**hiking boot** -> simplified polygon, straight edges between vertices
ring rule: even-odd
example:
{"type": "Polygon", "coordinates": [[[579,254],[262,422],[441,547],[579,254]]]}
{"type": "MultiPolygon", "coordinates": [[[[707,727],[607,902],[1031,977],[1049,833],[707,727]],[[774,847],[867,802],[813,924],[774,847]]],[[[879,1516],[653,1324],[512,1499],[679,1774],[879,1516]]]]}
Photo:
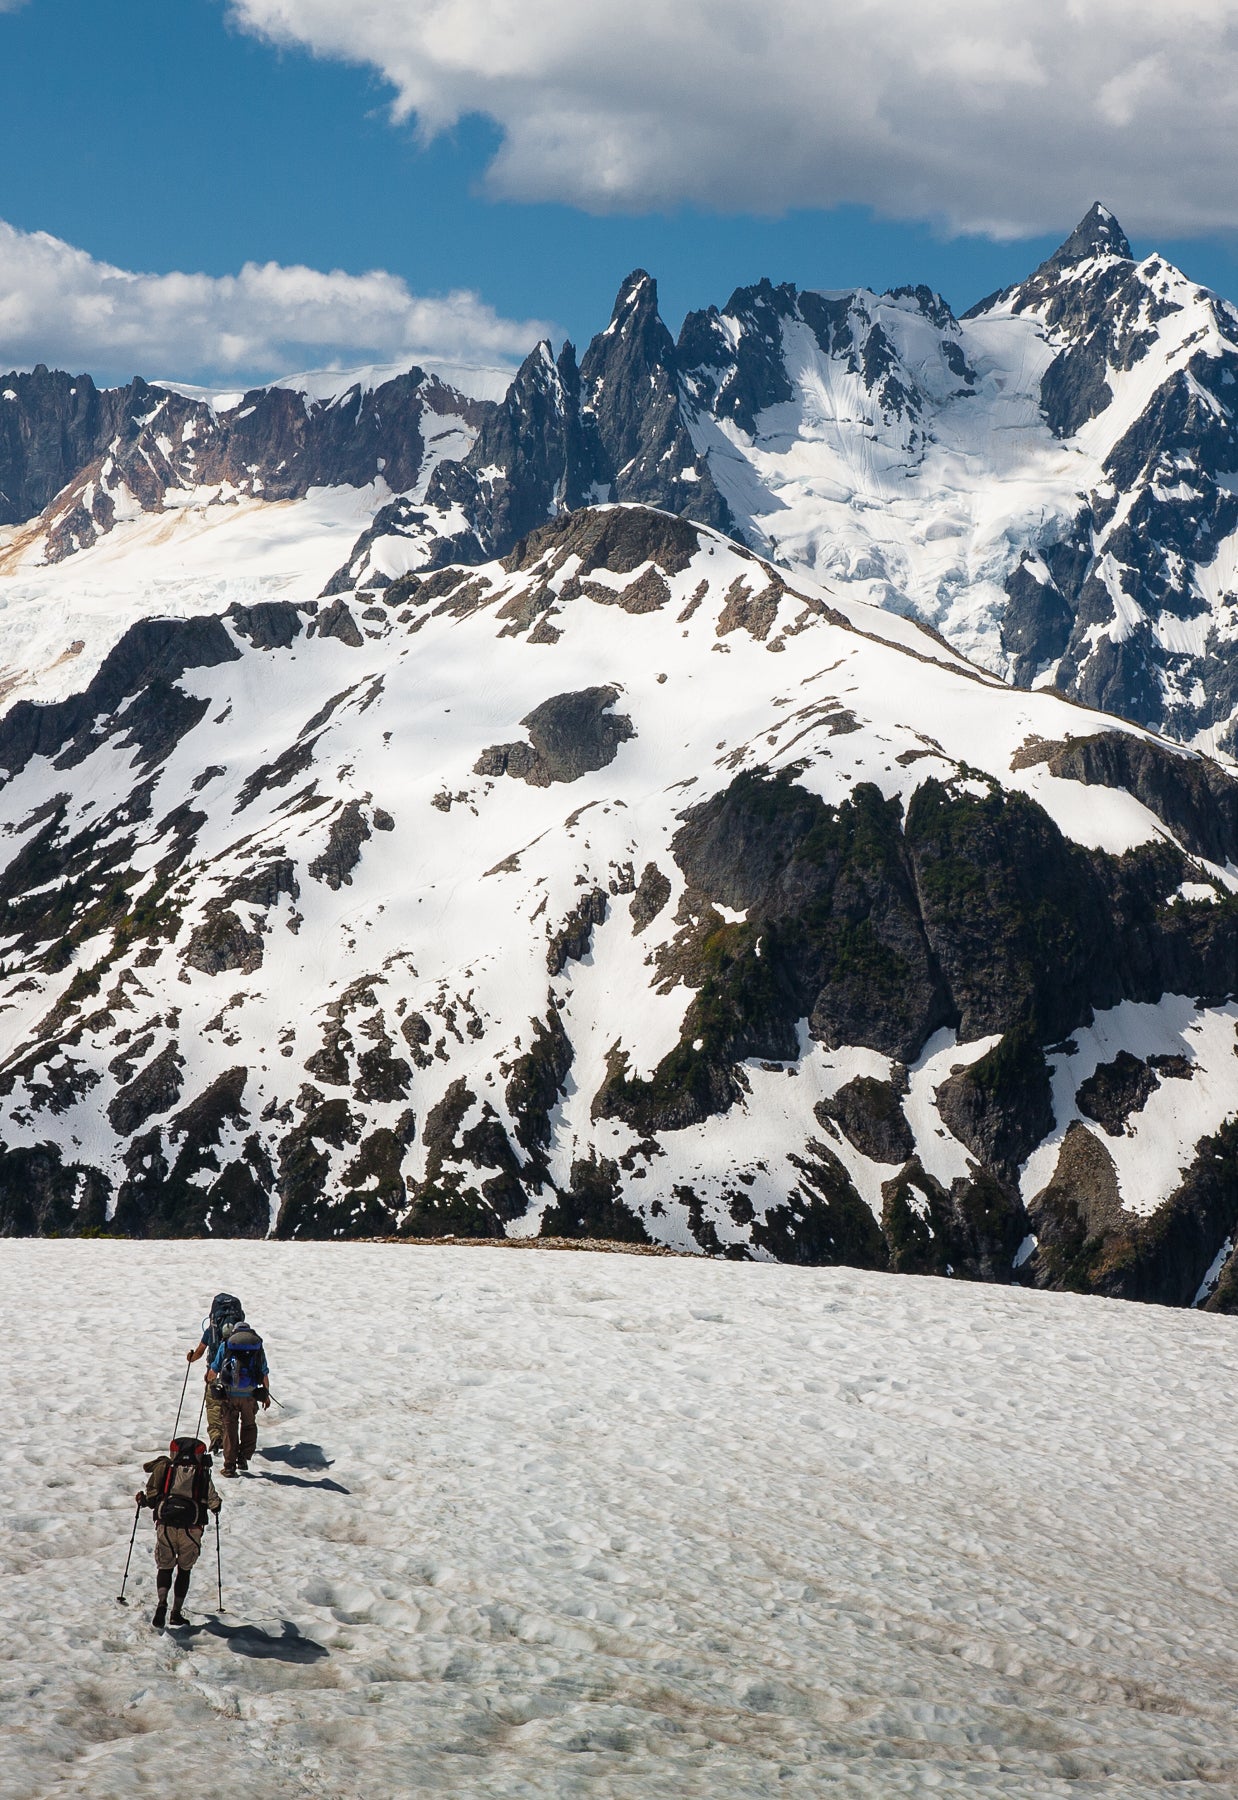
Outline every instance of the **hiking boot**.
{"type": "Polygon", "coordinates": [[[173,1626],[183,1626],[187,1624],[186,1620],[181,1609],[181,1604],[178,1599],[175,1603],[168,1622],[173,1626]]]}
{"type": "Polygon", "coordinates": [[[221,1472],[224,1478],[237,1478],[237,1468],[228,1467],[225,1466],[221,1472]]]}
{"type": "Polygon", "coordinates": [[[211,1455],[217,1455],[221,1453],[223,1447],[222,1438],[216,1437],[211,1437],[209,1444],[209,1451],[211,1455]]]}
{"type": "Polygon", "coordinates": [[[238,1459],[238,1470],[242,1473],[247,1473],[249,1468],[248,1461],[244,1459],[238,1459]]]}
{"type": "Polygon", "coordinates": [[[156,1629],[163,1629],[167,1619],[167,1604],[166,1597],[161,1597],[151,1620],[152,1626],[156,1629]]]}

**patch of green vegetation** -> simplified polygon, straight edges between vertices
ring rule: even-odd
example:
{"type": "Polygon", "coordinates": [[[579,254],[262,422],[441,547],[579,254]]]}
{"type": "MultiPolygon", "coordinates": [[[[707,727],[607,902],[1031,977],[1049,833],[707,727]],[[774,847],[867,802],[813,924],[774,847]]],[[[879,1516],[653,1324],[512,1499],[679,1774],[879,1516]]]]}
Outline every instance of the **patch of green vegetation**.
{"type": "Polygon", "coordinates": [[[873,783],[859,783],[851,797],[835,809],[822,807],[815,821],[796,849],[796,858],[802,862],[822,868],[848,867],[857,871],[876,872],[901,862],[902,807],[898,798],[886,799],[873,783]]]}
{"type": "Polygon", "coordinates": [[[1005,1034],[998,1043],[966,1070],[969,1083],[983,1094],[995,1098],[1010,1097],[1023,1087],[1047,1083],[1047,1069],[1034,1026],[1030,1021],[1024,1021],[1005,1034]]]}
{"type": "MultiPolygon", "coordinates": [[[[174,940],[181,926],[181,911],[166,898],[170,881],[159,880],[130,908],[128,891],[140,878],[138,872],[130,869],[113,878],[105,890],[81,910],[75,907],[75,896],[69,886],[59,891],[62,902],[54,917],[66,928],[45,953],[42,964],[49,974],[67,967],[82,946],[109,929],[113,932],[112,946],[91,972],[99,977],[81,993],[96,993],[101,976],[137,941],[174,940]]],[[[88,894],[89,883],[78,886],[88,894]]]]}
{"type": "Polygon", "coordinates": [[[799,1049],[792,1022],[795,1014],[778,959],[756,925],[744,922],[723,924],[707,935],[698,949],[705,980],[687,1010],[679,1041],[647,1080],[632,1078],[615,1068],[594,1108],[599,1116],[618,1116],[640,1130],[654,1131],[694,1123],[727,1108],[738,1091],[731,1065],[747,1056],[795,1057],[799,1049]]]}
{"type": "Polygon", "coordinates": [[[882,1230],[888,1247],[891,1270],[898,1273],[945,1275],[947,1264],[944,1241],[933,1229],[933,1202],[926,1192],[929,1181],[917,1167],[904,1173],[885,1185],[882,1218],[882,1230]],[[930,1216],[923,1216],[927,1201],[930,1216]]]}
{"type": "Polygon", "coordinates": [[[416,1238],[423,1237],[452,1236],[470,1238],[494,1238],[504,1236],[500,1220],[476,1188],[464,1184],[462,1176],[447,1174],[436,1183],[421,1189],[400,1227],[400,1235],[416,1238]]]}
{"type": "Polygon", "coordinates": [[[879,938],[870,918],[853,923],[839,922],[828,935],[826,979],[833,981],[845,980],[867,988],[875,999],[895,999],[903,993],[911,973],[907,960],[879,938]]]}

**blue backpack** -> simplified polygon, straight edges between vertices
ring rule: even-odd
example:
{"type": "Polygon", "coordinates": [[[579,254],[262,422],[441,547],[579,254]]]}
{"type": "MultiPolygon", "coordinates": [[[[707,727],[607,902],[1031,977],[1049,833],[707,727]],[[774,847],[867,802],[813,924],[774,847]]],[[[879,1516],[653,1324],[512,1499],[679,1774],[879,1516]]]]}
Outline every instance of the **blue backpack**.
{"type": "Polygon", "coordinates": [[[208,1318],[203,1321],[203,1334],[207,1341],[208,1350],[212,1357],[222,1340],[222,1326],[231,1325],[244,1321],[244,1313],[241,1303],[235,1296],[225,1293],[218,1293],[213,1300],[208,1318]]]}
{"type": "Polygon", "coordinates": [[[248,1325],[233,1331],[227,1341],[227,1350],[220,1369],[220,1381],[224,1390],[230,1397],[243,1398],[251,1397],[264,1387],[266,1377],[263,1371],[263,1345],[261,1339],[248,1325]]]}

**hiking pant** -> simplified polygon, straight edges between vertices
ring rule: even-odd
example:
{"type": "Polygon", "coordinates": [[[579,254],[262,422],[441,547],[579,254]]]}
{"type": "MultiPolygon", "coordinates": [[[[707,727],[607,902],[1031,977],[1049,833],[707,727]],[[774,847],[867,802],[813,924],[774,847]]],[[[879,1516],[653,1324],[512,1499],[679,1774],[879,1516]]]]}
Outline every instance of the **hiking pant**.
{"type": "Polygon", "coordinates": [[[217,1382],[206,1383],[205,1415],[207,1424],[208,1440],[212,1442],[223,1439],[223,1396],[217,1382]]]}
{"type": "Polygon", "coordinates": [[[202,1537],[202,1528],[180,1528],[156,1522],[154,1554],[157,1570],[161,1572],[169,1572],[174,1568],[187,1573],[196,1563],[199,1557],[202,1537]]]}
{"type": "Polygon", "coordinates": [[[236,1396],[224,1395],[223,1400],[223,1454],[225,1470],[235,1469],[239,1460],[247,1462],[253,1457],[257,1442],[257,1396],[236,1396]]]}

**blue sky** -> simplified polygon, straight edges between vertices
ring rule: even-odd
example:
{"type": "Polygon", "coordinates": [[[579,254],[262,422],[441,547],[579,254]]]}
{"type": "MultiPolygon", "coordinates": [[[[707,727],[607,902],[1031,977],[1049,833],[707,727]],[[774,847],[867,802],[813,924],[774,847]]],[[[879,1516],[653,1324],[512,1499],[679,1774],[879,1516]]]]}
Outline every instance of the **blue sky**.
{"type": "MultiPolygon", "coordinates": [[[[219,0],[27,0],[0,17],[4,104],[0,112],[0,218],[22,233],[46,232],[121,270],[232,275],[247,262],[301,264],[317,270],[390,271],[416,296],[471,289],[504,321],[545,321],[581,343],[604,324],[619,281],[634,265],[658,277],[664,314],[674,330],[688,307],[723,301],[734,287],[762,276],[822,287],[927,281],[959,308],[1033,267],[1097,196],[1123,210],[1119,195],[1094,191],[1092,170],[1079,168],[1074,190],[1061,176],[1041,212],[1058,223],[1011,238],[947,232],[953,196],[942,190],[937,222],[883,219],[863,200],[864,180],[856,176],[854,198],[819,208],[796,203],[779,218],[703,204],[690,178],[676,200],[659,178],[648,192],[621,191],[614,211],[555,196],[572,185],[553,172],[520,177],[526,191],[505,195],[486,174],[511,127],[467,110],[428,145],[389,114],[394,82],[373,61],[361,66],[293,44],[278,46],[231,21],[219,0]]],[[[1238,298],[1236,242],[1226,227],[1168,242],[1162,232],[1132,233],[1138,251],[1163,246],[1191,276],[1238,298]]],[[[93,361],[105,377],[162,367],[179,342],[174,334],[151,345],[152,362],[142,363],[140,337],[117,349],[102,339],[93,361]]],[[[0,364],[33,360],[38,323],[6,332],[0,294],[0,364]]],[[[312,44],[328,0],[309,0],[305,44],[312,44]]],[[[520,335],[495,329],[489,351],[501,361],[520,335]]],[[[90,359],[89,329],[78,324],[67,348],[90,359]]],[[[279,348],[264,343],[253,360],[278,360],[279,348]]],[[[800,201],[806,179],[788,184],[788,198],[800,201]]],[[[55,307],[39,307],[56,340],[55,307]]],[[[779,199],[776,170],[761,193],[779,199]]],[[[348,353],[342,327],[331,358],[348,353]]]]}

